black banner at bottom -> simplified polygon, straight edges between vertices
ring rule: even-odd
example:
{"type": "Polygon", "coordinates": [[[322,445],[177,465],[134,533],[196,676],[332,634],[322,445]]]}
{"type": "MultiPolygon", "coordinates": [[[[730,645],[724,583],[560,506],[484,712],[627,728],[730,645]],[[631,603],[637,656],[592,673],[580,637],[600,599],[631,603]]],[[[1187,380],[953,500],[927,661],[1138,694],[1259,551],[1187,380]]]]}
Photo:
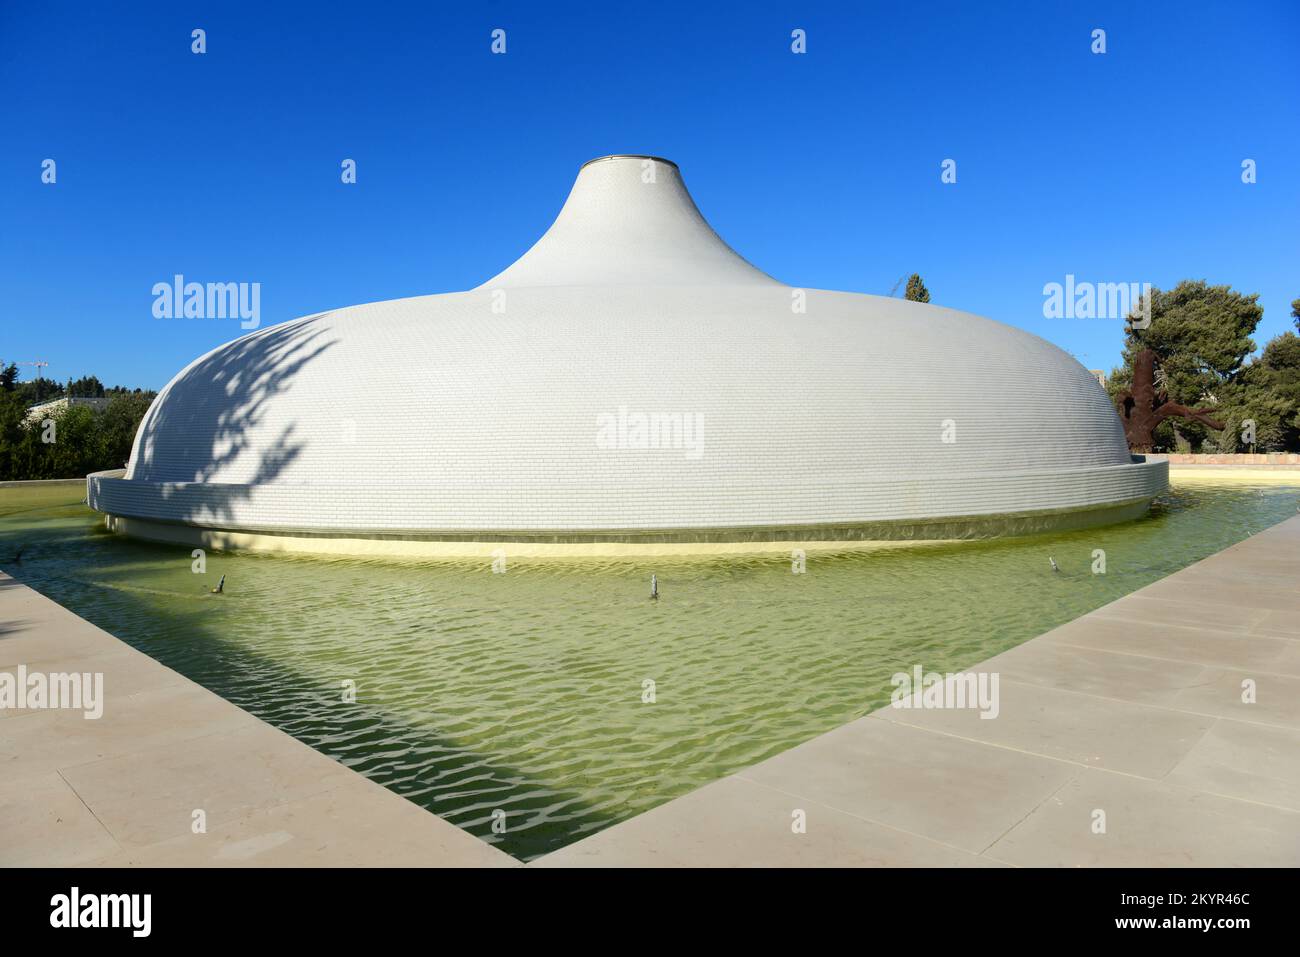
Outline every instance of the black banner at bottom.
{"type": "Polygon", "coordinates": [[[551,937],[569,923],[569,932],[585,936],[604,927],[655,937],[674,927],[690,927],[694,936],[767,937],[784,930],[820,937],[848,932],[886,941],[904,929],[909,936],[962,930],[1050,932],[1054,941],[1096,938],[1184,939],[1192,934],[1229,944],[1241,934],[1283,931],[1290,923],[1292,872],[1280,870],[728,870],[538,870],[519,868],[488,871],[416,870],[98,870],[44,869],[0,871],[0,912],[7,944],[76,934],[79,941],[202,943],[284,940],[299,944],[375,943],[376,935],[426,933],[461,938],[480,929],[533,936],[524,921],[537,920],[536,930],[551,937]]]}

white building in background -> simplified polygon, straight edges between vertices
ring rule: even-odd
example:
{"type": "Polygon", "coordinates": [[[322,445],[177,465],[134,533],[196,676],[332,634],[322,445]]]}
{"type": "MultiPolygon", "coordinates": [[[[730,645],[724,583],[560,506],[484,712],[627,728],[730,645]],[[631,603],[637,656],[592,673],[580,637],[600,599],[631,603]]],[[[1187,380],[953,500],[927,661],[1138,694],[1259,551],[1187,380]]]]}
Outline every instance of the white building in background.
{"type": "Polygon", "coordinates": [[[68,397],[64,396],[33,405],[27,408],[24,421],[30,425],[41,421],[72,406],[85,406],[97,411],[107,408],[109,397],[77,396],[68,397]]]}
{"type": "Polygon", "coordinates": [[[223,546],[424,554],[549,552],[782,548],[808,543],[1002,534],[1120,520],[1141,514],[1167,484],[1166,464],[1132,460],[1113,406],[1092,374],[1060,349],[1024,331],[955,310],[883,297],[791,287],[761,272],[726,245],[701,216],[673,163],[653,157],[611,156],[586,163],[551,229],[513,265],[475,289],[336,309],[254,332],[193,361],[160,393],[141,425],[126,473],[91,475],[88,500],[119,530],[147,537],[223,546]]]}

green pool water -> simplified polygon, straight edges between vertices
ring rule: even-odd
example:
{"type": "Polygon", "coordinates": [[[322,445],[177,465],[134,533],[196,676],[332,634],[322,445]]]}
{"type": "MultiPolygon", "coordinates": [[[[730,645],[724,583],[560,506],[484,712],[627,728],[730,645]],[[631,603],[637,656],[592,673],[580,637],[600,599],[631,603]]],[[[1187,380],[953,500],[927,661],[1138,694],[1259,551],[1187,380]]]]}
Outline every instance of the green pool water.
{"type": "Polygon", "coordinates": [[[141,543],[109,534],[76,487],[0,488],[0,569],[261,718],[519,858],[531,859],[831,729],[887,703],[892,674],[917,666],[942,671],[963,669],[1164,576],[1298,512],[1299,489],[1282,485],[1178,483],[1143,520],[1095,530],[997,541],[923,545],[808,559],[805,574],[793,574],[790,558],[606,562],[515,562],[496,575],[488,562],[422,563],[211,553],[204,574],[193,574],[189,547],[141,543]],[[1106,551],[1106,574],[1092,574],[1094,548],[1106,551]],[[661,599],[648,601],[650,573],[658,575],[661,599]],[[344,701],[344,681],[355,682],[356,701],[344,701]],[[224,573],[225,594],[208,593],[224,573]]]}

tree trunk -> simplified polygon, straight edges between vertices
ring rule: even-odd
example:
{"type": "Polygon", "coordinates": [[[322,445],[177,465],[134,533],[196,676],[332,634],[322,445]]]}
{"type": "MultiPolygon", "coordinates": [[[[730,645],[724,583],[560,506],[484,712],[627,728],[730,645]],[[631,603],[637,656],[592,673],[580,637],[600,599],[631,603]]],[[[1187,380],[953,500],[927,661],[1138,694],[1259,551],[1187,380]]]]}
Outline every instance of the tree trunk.
{"type": "Polygon", "coordinates": [[[1157,393],[1155,386],[1156,355],[1151,349],[1144,349],[1135,357],[1130,390],[1120,393],[1117,397],[1117,410],[1123,423],[1127,442],[1131,451],[1139,453],[1151,453],[1154,443],[1154,430],[1165,418],[1178,417],[1199,421],[1215,430],[1222,430],[1224,425],[1209,418],[1210,410],[1189,408],[1177,403],[1170,402],[1164,392],[1157,393]]]}

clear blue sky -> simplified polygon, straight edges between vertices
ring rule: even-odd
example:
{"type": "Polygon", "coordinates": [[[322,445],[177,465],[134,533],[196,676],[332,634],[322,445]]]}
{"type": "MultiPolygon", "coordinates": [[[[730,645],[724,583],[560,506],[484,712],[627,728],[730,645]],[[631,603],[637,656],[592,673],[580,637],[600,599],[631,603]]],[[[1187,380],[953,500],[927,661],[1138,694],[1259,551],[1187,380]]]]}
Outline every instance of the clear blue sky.
{"type": "Polygon", "coordinates": [[[1117,364],[1123,325],[1115,320],[1043,319],[1043,285],[1071,274],[1088,281],[1149,281],[1164,288],[1191,277],[1259,293],[1266,312],[1257,343],[1290,327],[1289,304],[1300,290],[1300,2],[1269,3],[673,3],[193,3],[169,2],[0,4],[0,359],[48,359],[53,378],[96,374],[107,383],[159,387],[196,355],[242,333],[237,321],[153,319],[151,287],[179,272],[192,280],[261,282],[263,325],[346,304],[471,288],[513,261],[551,223],[582,161],[614,152],[651,153],[677,160],[701,209],[727,241],[759,267],[793,285],[886,294],[903,274],[921,272],[935,300],[1042,334],[1094,368],[1117,364]],[[490,54],[490,31],[507,29],[507,55],[490,54]],[[808,54],[790,53],[790,30],[807,30],[808,54]],[[358,184],[340,184],[342,159],[358,161],[358,184]],[[958,184],[939,183],[944,158],[958,160],[958,184]],[[207,30],[208,53],[190,53],[192,28],[207,30]],[[1107,54],[1090,53],[1090,31],[1107,30],[1107,54]],[[1241,184],[1242,159],[1258,161],[1258,183],[1241,184]],[[43,159],[57,160],[57,185],[40,183],[43,159]]]}

